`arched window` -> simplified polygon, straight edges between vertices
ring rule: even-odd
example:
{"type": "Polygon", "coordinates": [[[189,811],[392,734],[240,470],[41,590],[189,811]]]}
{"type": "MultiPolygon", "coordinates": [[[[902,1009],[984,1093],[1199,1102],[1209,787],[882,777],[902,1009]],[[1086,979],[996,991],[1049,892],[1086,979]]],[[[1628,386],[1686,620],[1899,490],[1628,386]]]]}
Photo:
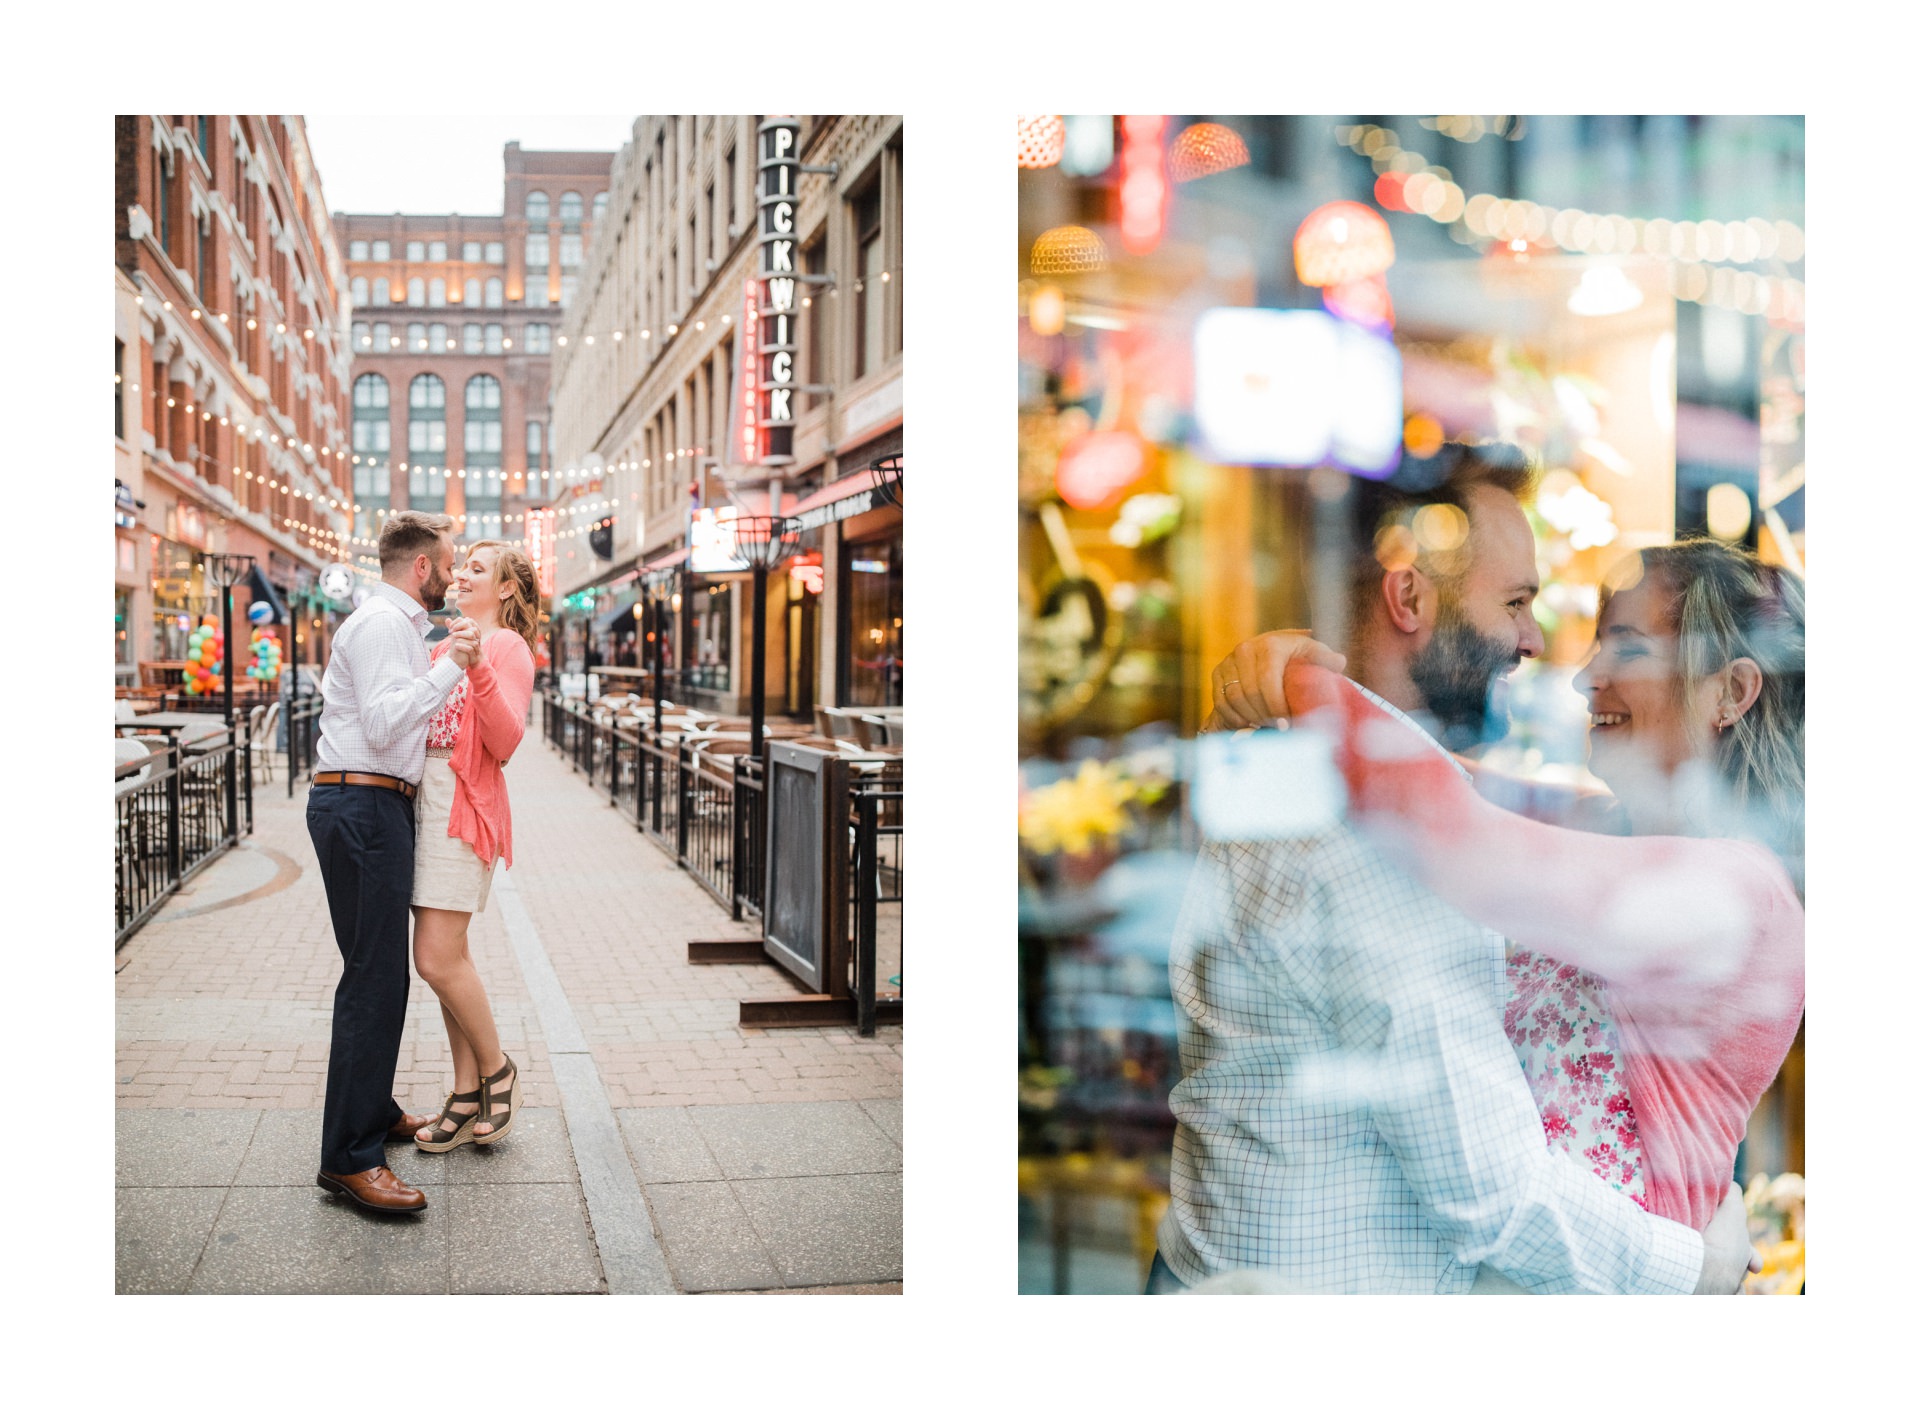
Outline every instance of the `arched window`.
{"type": "Polygon", "coordinates": [[[595,194],[592,207],[592,218],[597,223],[603,218],[608,205],[609,195],[605,190],[595,194]]]}
{"type": "Polygon", "coordinates": [[[481,281],[477,278],[469,278],[464,283],[463,302],[466,306],[475,307],[479,306],[482,300],[481,281]]]}
{"type": "Polygon", "coordinates": [[[480,373],[468,380],[465,391],[465,440],[466,496],[469,507],[469,536],[482,527],[473,521],[472,514],[478,512],[497,515],[501,493],[502,439],[501,384],[496,377],[480,373]]]}
{"type": "Polygon", "coordinates": [[[407,301],[410,306],[424,306],[426,299],[425,291],[426,287],[423,278],[416,276],[407,280],[407,301]]]}
{"type": "Polygon", "coordinates": [[[567,191],[560,197],[559,212],[562,222],[571,225],[578,225],[583,214],[583,204],[581,194],[575,191],[567,191]]]}
{"type": "Polygon", "coordinates": [[[438,511],[445,505],[446,391],[443,379],[433,374],[420,374],[410,382],[408,440],[409,464],[409,500],[414,508],[438,511]]]}
{"type": "Polygon", "coordinates": [[[353,494],[362,509],[355,519],[355,533],[371,538],[377,532],[375,511],[391,504],[391,424],[389,416],[389,387],[385,378],[376,374],[365,374],[356,379],[353,386],[352,444],[354,453],[353,494]]]}
{"type": "Polygon", "coordinates": [[[350,300],[355,307],[362,307],[367,304],[369,285],[366,276],[355,276],[350,282],[350,300]]]}
{"type": "Polygon", "coordinates": [[[504,306],[504,285],[502,280],[497,277],[487,280],[485,288],[485,298],[484,303],[486,308],[500,308],[504,306]]]}
{"type": "Polygon", "coordinates": [[[374,279],[373,286],[373,303],[380,305],[390,304],[389,281],[384,276],[374,279]]]}
{"type": "Polygon", "coordinates": [[[543,191],[534,191],[527,194],[525,210],[526,217],[529,222],[546,222],[549,218],[549,197],[543,191]]]}
{"type": "Polygon", "coordinates": [[[428,285],[427,300],[428,306],[437,308],[446,306],[446,279],[437,277],[429,281],[428,285]]]}

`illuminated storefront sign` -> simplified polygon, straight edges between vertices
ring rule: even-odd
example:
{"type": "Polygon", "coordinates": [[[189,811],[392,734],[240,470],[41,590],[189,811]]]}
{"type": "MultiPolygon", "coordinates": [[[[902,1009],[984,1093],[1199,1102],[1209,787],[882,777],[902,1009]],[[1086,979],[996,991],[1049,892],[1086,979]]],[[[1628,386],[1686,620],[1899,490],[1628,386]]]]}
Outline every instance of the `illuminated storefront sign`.
{"type": "Polygon", "coordinates": [[[816,551],[803,553],[789,562],[789,573],[791,581],[800,586],[807,594],[820,595],[824,590],[824,571],[822,555],[816,551]]]}
{"type": "Polygon", "coordinates": [[[798,293],[796,250],[797,179],[800,169],[797,117],[771,114],[759,125],[759,214],[760,274],[767,296],[760,310],[759,361],[760,424],[759,464],[785,464],[791,460],[798,293]]]}
{"type": "Polygon", "coordinates": [[[554,593],[554,574],[555,512],[551,509],[530,509],[526,514],[525,549],[535,571],[538,593],[549,598],[554,593]]]}
{"type": "Polygon", "coordinates": [[[719,573],[745,570],[748,565],[738,556],[735,544],[734,520],[738,513],[732,506],[716,509],[702,509],[693,512],[689,528],[690,555],[689,566],[694,573],[719,573]]]}
{"type": "Polygon", "coordinates": [[[736,350],[736,384],[738,391],[732,413],[732,429],[735,464],[758,465],[764,453],[760,414],[760,305],[761,281],[750,278],[743,281],[744,296],[740,338],[736,350]]]}

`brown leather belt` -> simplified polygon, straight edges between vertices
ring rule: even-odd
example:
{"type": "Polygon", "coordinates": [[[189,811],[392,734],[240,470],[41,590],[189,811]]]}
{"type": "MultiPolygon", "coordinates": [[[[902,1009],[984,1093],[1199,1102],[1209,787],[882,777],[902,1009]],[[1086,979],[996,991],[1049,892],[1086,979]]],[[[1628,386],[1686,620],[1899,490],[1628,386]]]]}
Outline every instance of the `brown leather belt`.
{"type": "Polygon", "coordinates": [[[330,772],[317,772],[312,775],[312,782],[317,785],[350,785],[378,787],[397,791],[410,800],[416,796],[417,786],[387,775],[343,771],[330,772]]]}

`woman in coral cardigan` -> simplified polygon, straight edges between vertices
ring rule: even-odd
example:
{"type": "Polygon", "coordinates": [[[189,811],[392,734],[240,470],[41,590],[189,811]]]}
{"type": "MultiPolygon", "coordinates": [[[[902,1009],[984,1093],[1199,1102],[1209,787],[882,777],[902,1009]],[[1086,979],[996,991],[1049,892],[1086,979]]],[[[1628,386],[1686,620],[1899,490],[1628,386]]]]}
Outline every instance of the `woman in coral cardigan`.
{"type": "MultiPolygon", "coordinates": [[[[429,725],[427,763],[419,793],[413,905],[415,967],[439,998],[453,1058],[454,1084],[438,1119],[416,1133],[415,1142],[422,1151],[445,1152],[465,1143],[490,1144],[508,1134],[523,1094],[515,1065],[503,1052],[484,987],[468,951],[468,929],[472,914],[485,908],[495,859],[512,862],[511,819],[502,769],[521,741],[532,692],[538,601],[534,571],[525,553],[502,541],[474,543],[455,578],[449,601],[480,627],[480,655],[429,725]]],[[[443,641],[435,657],[451,647],[443,641]]]]}
{"type": "Polygon", "coordinates": [[[1350,797],[1350,818],[1440,897],[1509,939],[1506,1025],[1541,1110],[1548,1142],[1588,1160],[1595,1175],[1659,1215],[1703,1229],[1728,1188],[1747,1121],[1787,1054],[1803,1012],[1804,594],[1796,579],[1740,550],[1699,540],[1643,551],[1602,599],[1595,654],[1575,680],[1588,699],[1590,769],[1610,787],[1619,817],[1590,821],[1621,836],[1597,836],[1511,814],[1482,798],[1448,757],[1332,673],[1305,660],[1305,638],[1266,638],[1255,707],[1228,707],[1220,722],[1231,727],[1283,716],[1330,729],[1350,797]]]}

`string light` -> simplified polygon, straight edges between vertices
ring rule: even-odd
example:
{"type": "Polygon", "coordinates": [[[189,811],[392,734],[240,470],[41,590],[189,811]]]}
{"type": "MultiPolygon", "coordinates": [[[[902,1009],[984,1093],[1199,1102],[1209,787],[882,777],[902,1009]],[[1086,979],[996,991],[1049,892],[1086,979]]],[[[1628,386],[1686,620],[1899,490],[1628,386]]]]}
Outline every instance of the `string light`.
{"type": "MultiPolygon", "coordinates": [[[[1375,200],[1390,209],[1421,215],[1448,227],[1463,244],[1480,238],[1499,243],[1522,242],[1584,254],[1644,254],[1670,261],[1669,281],[1674,297],[1793,323],[1804,322],[1805,283],[1795,277],[1758,275],[1724,267],[1776,259],[1789,266],[1805,260],[1805,232],[1791,221],[1755,217],[1735,222],[1651,219],[1549,206],[1522,199],[1503,199],[1485,191],[1468,196],[1447,169],[1401,147],[1397,132],[1377,124],[1336,125],[1334,138],[1371,162],[1377,174],[1375,200]]],[[[1421,125],[1453,135],[1481,119],[1452,118],[1421,119],[1421,125]]],[[[1516,141],[1518,134],[1511,127],[1500,134],[1516,141]]]]}

